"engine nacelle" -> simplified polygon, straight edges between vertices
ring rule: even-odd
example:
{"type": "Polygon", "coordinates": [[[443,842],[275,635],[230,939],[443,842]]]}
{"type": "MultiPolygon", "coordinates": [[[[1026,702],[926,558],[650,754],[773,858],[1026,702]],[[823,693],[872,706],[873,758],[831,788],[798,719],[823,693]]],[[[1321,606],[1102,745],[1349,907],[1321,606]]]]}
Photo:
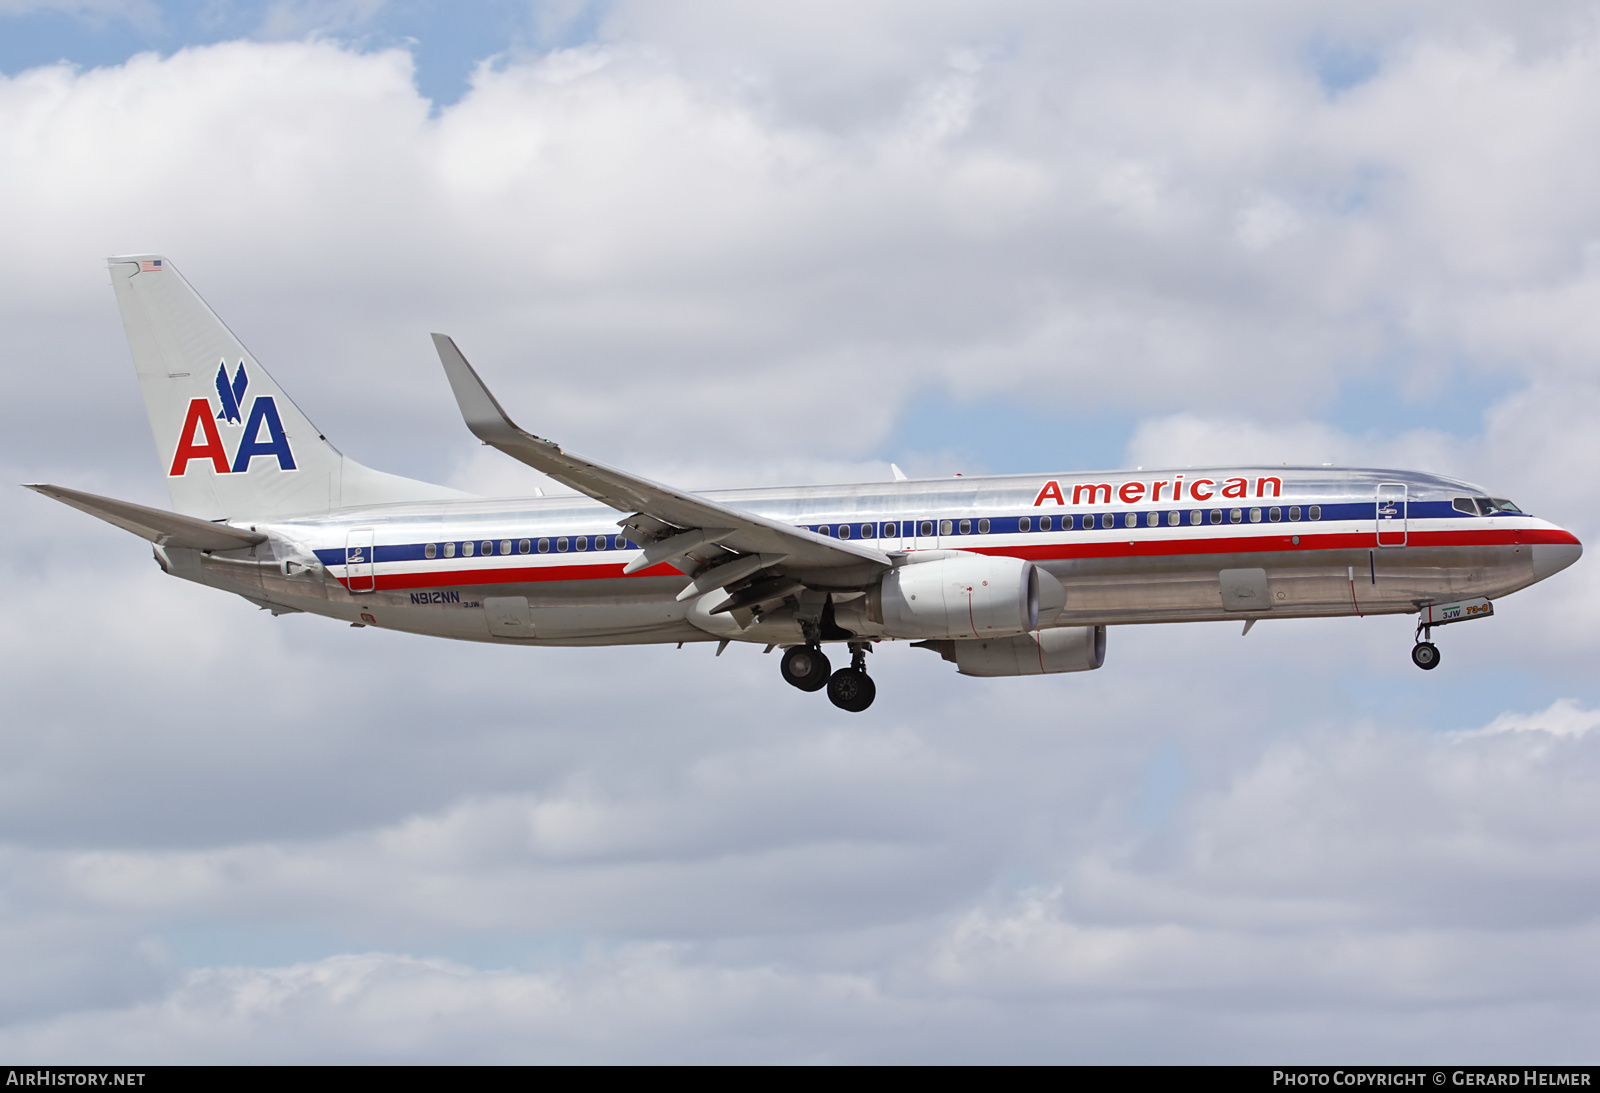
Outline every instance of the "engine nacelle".
{"type": "Polygon", "coordinates": [[[1011,637],[988,640],[959,640],[939,643],[940,651],[956,664],[960,674],[988,677],[1036,675],[1095,670],[1104,664],[1106,628],[1102,626],[1054,628],[1011,637]]]}
{"type": "Polygon", "coordinates": [[[883,623],[885,635],[893,638],[958,639],[1001,637],[1026,633],[1038,626],[1040,574],[1030,562],[1014,558],[963,553],[901,566],[886,575],[872,595],[871,613],[883,623]]]}

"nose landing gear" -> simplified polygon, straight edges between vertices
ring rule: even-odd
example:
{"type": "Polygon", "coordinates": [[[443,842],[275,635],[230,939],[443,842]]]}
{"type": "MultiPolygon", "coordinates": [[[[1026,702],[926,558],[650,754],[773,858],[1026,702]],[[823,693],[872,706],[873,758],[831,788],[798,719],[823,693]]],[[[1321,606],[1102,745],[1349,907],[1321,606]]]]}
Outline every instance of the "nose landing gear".
{"type": "Polygon", "coordinates": [[[1440,654],[1438,648],[1430,641],[1419,641],[1414,645],[1411,655],[1416,666],[1424,670],[1432,670],[1440,663],[1440,654]]]}
{"type": "Polygon", "coordinates": [[[1479,618],[1488,618],[1494,615],[1493,604],[1486,598],[1480,597],[1449,603],[1436,603],[1418,602],[1418,619],[1412,656],[1413,663],[1423,670],[1433,670],[1440,663],[1440,652],[1431,640],[1431,628],[1479,618]]]}
{"type": "Polygon", "coordinates": [[[1430,671],[1438,666],[1440,659],[1440,653],[1436,645],[1431,642],[1431,631],[1432,627],[1429,623],[1429,615],[1425,609],[1420,615],[1414,636],[1415,643],[1411,655],[1413,662],[1418,668],[1430,671]]]}

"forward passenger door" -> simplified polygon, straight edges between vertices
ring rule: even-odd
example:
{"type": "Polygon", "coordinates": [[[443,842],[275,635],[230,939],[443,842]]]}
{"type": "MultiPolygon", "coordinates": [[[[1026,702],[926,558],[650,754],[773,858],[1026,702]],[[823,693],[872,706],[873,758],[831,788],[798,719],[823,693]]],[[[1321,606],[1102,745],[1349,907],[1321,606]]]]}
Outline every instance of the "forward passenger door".
{"type": "Polygon", "coordinates": [[[1403,547],[1407,544],[1408,530],[1408,489],[1404,483],[1382,483],[1377,486],[1376,505],[1376,546],[1381,547],[1403,547]]]}

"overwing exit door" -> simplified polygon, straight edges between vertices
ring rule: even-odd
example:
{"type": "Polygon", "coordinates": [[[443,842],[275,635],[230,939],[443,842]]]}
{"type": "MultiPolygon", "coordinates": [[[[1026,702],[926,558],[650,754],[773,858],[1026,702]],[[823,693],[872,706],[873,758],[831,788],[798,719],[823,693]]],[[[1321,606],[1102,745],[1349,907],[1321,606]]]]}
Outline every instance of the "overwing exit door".
{"type": "Polygon", "coordinates": [[[1376,503],[1376,545],[1380,547],[1402,547],[1407,544],[1408,506],[1407,486],[1402,483],[1382,483],[1377,486],[1376,503]]]}

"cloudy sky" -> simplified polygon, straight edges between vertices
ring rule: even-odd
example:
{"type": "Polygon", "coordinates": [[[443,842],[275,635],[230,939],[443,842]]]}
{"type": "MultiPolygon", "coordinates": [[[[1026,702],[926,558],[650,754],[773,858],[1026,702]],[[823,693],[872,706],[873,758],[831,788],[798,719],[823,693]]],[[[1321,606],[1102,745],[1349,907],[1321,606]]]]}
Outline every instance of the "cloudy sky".
{"type": "MultiPolygon", "coordinates": [[[[450,331],[522,423],[579,451],[687,486],[887,479],[891,459],[916,476],[1256,460],[1396,466],[1466,477],[1595,541],[1600,511],[1600,5],[1453,0],[650,2],[486,2],[464,11],[432,0],[0,0],[1,465],[9,482],[47,481],[160,505],[167,502],[102,259],[117,252],[167,253],[334,441],[369,465],[491,494],[531,492],[539,477],[476,443],[461,425],[426,333],[450,331]]],[[[264,612],[160,574],[140,541],[15,486],[0,493],[6,609],[0,617],[0,1058],[36,1061],[1591,1061],[1600,1005],[1600,573],[1591,560],[1501,604],[1492,622],[1441,632],[1442,668],[1415,670],[1406,618],[1113,629],[1103,671],[1043,679],[969,680],[920,650],[880,649],[877,705],[855,717],[785,686],[761,649],[524,650],[469,647],[264,612]]]]}

